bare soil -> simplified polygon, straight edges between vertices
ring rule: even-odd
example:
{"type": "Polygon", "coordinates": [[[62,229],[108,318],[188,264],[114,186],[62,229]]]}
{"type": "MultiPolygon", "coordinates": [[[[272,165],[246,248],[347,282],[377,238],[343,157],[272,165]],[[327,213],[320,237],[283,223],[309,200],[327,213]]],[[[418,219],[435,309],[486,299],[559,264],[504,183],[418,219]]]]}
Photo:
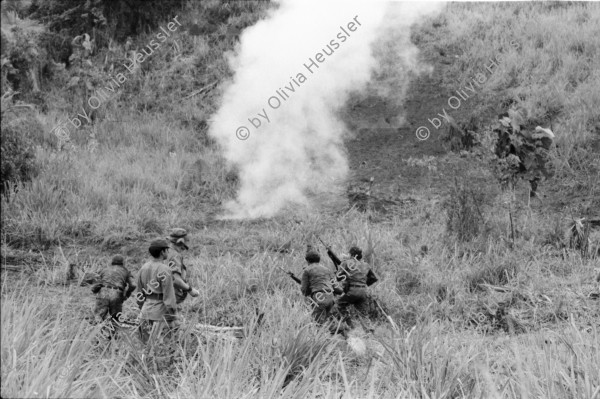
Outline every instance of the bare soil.
{"type": "MultiPolygon", "coordinates": [[[[447,124],[438,115],[444,109],[457,121],[466,120],[473,111],[476,98],[466,102],[456,111],[450,109],[447,102],[449,97],[455,93],[442,86],[441,77],[448,73],[448,67],[456,55],[446,52],[442,54],[434,49],[424,48],[421,53],[421,61],[432,66],[434,71],[417,76],[413,75],[404,103],[399,105],[388,99],[379,97],[368,97],[349,105],[344,113],[355,136],[346,142],[352,173],[350,180],[350,191],[367,191],[369,184],[369,179],[373,176],[374,182],[371,191],[371,200],[375,209],[389,211],[393,208],[402,208],[413,203],[414,197],[424,187],[435,188],[440,194],[453,181],[454,177],[464,175],[474,168],[473,161],[457,157],[444,157],[449,151],[443,138],[447,131],[447,124]],[[436,170],[412,165],[406,162],[409,158],[420,159],[435,156],[436,170]],[[417,139],[416,130],[421,126],[428,127],[431,136],[425,140],[417,139]],[[428,119],[437,117],[443,123],[439,129],[432,126],[428,119]],[[363,127],[370,122],[371,126],[363,127]]],[[[488,112],[484,117],[493,118],[493,112],[488,112]]]]}

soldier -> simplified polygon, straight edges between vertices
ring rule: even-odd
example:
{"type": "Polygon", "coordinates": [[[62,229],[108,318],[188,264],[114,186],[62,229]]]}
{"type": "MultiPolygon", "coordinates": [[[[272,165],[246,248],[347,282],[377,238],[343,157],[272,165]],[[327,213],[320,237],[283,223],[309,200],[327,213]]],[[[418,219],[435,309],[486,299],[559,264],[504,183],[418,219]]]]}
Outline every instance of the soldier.
{"type": "Polygon", "coordinates": [[[315,321],[320,325],[326,322],[330,316],[331,310],[334,304],[334,293],[341,294],[341,289],[337,286],[333,271],[329,268],[320,264],[320,254],[309,245],[306,252],[305,259],[308,263],[303,273],[301,281],[301,291],[303,295],[312,299],[313,309],[312,315],[315,321]]]}
{"type": "Polygon", "coordinates": [[[165,263],[168,256],[169,244],[165,239],[158,239],[151,242],[149,249],[152,259],[145,263],[140,270],[138,276],[138,291],[135,297],[142,305],[140,317],[141,321],[139,330],[141,339],[144,343],[148,342],[149,337],[153,343],[165,325],[171,328],[177,328],[176,315],[176,299],[171,270],[165,263]]]}
{"type": "Polygon", "coordinates": [[[124,301],[129,298],[131,294],[136,288],[133,277],[130,271],[125,268],[123,256],[117,255],[112,258],[110,266],[100,271],[100,281],[92,287],[92,292],[96,294],[96,305],[94,311],[95,319],[99,322],[104,321],[108,315],[114,320],[119,321],[118,319],[122,312],[122,306],[124,301]]]}
{"type": "Polygon", "coordinates": [[[353,324],[349,316],[348,308],[351,304],[360,312],[364,312],[364,308],[367,303],[367,287],[379,281],[368,264],[362,260],[362,250],[356,246],[352,246],[349,251],[351,258],[343,261],[339,266],[338,276],[338,280],[343,281],[344,289],[344,294],[338,299],[338,305],[340,312],[344,317],[349,327],[353,329],[353,324]]]}
{"type": "Polygon", "coordinates": [[[194,288],[187,282],[189,277],[187,269],[183,261],[183,252],[189,249],[186,242],[187,233],[185,229],[179,228],[174,228],[171,232],[167,239],[171,242],[169,254],[167,260],[167,264],[172,272],[175,291],[176,301],[179,306],[186,298],[188,293],[193,297],[199,296],[199,291],[194,288]]]}

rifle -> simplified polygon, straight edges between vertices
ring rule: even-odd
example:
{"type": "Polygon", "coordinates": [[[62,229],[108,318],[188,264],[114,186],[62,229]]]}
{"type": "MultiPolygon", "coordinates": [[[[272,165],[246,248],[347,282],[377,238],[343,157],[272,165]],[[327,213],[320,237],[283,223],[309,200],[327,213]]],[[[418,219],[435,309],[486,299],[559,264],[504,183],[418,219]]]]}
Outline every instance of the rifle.
{"type": "Polygon", "coordinates": [[[276,265],[276,267],[277,267],[283,271],[291,277],[296,283],[301,284],[301,280],[297,277],[290,271],[285,270],[285,269],[280,266],[276,265]]]}
{"type": "Polygon", "coordinates": [[[333,262],[335,266],[336,272],[338,271],[338,266],[343,262],[337,256],[325,242],[318,236],[320,235],[315,234],[315,237],[325,246],[328,255],[333,262]]]}

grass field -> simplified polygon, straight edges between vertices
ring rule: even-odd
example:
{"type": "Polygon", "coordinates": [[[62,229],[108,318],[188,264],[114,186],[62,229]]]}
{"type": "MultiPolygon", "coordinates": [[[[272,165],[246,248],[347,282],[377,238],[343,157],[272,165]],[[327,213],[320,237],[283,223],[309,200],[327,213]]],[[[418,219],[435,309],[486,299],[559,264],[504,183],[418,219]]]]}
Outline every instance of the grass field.
{"type": "MultiPolygon", "coordinates": [[[[435,67],[439,98],[422,105],[422,118],[441,112],[438,106],[455,88],[463,86],[500,51],[506,56],[474,101],[461,109],[457,121],[475,120],[483,132],[509,99],[529,109],[531,125],[553,126],[559,147],[551,154],[557,173],[541,185],[543,200],[528,201],[526,184],[518,185],[514,198],[500,190],[486,163],[475,156],[446,152],[421,163],[426,154],[412,131],[404,140],[415,148],[384,165],[398,174],[411,177],[411,187],[392,198],[399,206],[386,213],[372,206],[362,213],[344,197],[307,207],[290,206],[271,219],[217,220],[223,204],[234,196],[240,184],[235,170],[227,165],[216,143],[207,135],[207,122],[219,106],[221,89],[186,98],[192,92],[230,77],[226,53],[234,44],[181,35],[178,46],[156,56],[150,70],[133,78],[129,90],[105,105],[101,119],[72,133],[70,143],[60,150],[50,131],[61,115],[75,108],[58,86],[50,90],[56,106],[35,116],[46,132],[34,138],[40,175],[2,196],[1,397],[14,398],[118,397],[178,398],[600,398],[600,288],[595,280],[600,268],[598,232],[591,232],[590,257],[570,248],[564,234],[573,217],[600,216],[600,74],[600,6],[595,3],[554,2],[548,3],[450,3],[439,13],[412,27],[411,39],[420,48],[422,61],[435,67]],[[192,272],[191,282],[202,294],[185,302],[182,314],[187,322],[245,327],[244,340],[185,331],[172,364],[144,356],[131,329],[124,328],[112,344],[101,339],[101,327],[90,324],[94,299],[88,286],[79,286],[85,274],[105,266],[116,252],[127,256],[127,266],[136,272],[147,259],[147,242],[176,226],[190,231],[191,250],[186,258],[192,272]],[[372,289],[398,327],[397,331],[384,321],[374,325],[374,333],[357,332],[367,345],[363,352],[311,324],[310,309],[296,286],[277,266],[301,274],[306,243],[317,245],[316,233],[341,254],[353,244],[375,247],[374,269],[380,280],[372,289]],[[518,51],[505,45],[512,39],[520,43],[518,51]],[[457,240],[457,229],[467,233],[468,239],[457,240]],[[66,280],[72,264],[78,277],[66,280]],[[447,221],[452,214],[467,225],[447,221]],[[511,238],[510,207],[515,233],[511,238]],[[98,143],[90,150],[90,136],[98,143]]],[[[264,16],[269,5],[249,1],[245,12],[229,21],[249,25],[264,16]]],[[[398,78],[393,56],[383,57],[379,83],[398,78]]],[[[420,88],[401,81],[396,88],[407,84],[405,98],[387,98],[397,104],[417,96],[420,88]]],[[[124,307],[127,320],[137,318],[137,307],[130,299],[124,307]]],[[[357,94],[347,108],[366,100],[357,94]]],[[[353,170],[347,184],[355,183],[359,171],[353,170]]],[[[397,50],[391,40],[383,49],[397,50]]]]}

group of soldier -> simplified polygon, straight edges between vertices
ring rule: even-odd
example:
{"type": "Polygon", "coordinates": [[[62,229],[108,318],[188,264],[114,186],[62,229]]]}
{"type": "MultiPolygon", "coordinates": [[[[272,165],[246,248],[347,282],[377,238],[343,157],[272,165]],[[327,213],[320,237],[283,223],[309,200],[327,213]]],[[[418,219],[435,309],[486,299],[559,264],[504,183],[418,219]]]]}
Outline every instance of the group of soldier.
{"type": "Polygon", "coordinates": [[[96,294],[96,302],[94,313],[96,321],[101,322],[107,320],[121,322],[123,302],[137,289],[135,299],[140,310],[139,319],[139,333],[143,342],[156,338],[166,327],[170,330],[177,328],[181,320],[177,317],[178,307],[186,298],[188,294],[194,297],[199,296],[199,291],[191,286],[188,280],[188,271],[183,259],[184,252],[189,249],[187,245],[187,232],[183,229],[177,228],[172,230],[167,239],[157,239],[151,242],[148,250],[152,258],[141,267],[135,282],[133,275],[124,265],[124,258],[120,255],[113,257],[110,266],[100,271],[98,281],[92,288],[92,292],[96,294]]]}
{"type": "Polygon", "coordinates": [[[352,246],[349,251],[349,257],[343,261],[339,259],[329,246],[326,247],[327,253],[333,263],[335,270],[329,266],[320,263],[321,259],[319,252],[309,244],[305,257],[307,264],[300,279],[296,278],[292,272],[288,272],[291,277],[301,285],[301,291],[304,296],[309,298],[313,309],[312,316],[319,325],[327,324],[332,333],[340,333],[345,336],[349,330],[355,327],[350,312],[352,306],[363,315],[367,307],[368,296],[367,287],[373,285],[378,280],[368,263],[363,260],[362,250],[356,246],[352,246]],[[341,318],[337,319],[333,316],[332,311],[336,303],[341,318]]]}
{"type": "MultiPolygon", "coordinates": [[[[180,326],[182,320],[178,316],[178,307],[186,298],[188,294],[196,298],[200,292],[191,286],[188,280],[188,271],[183,259],[184,252],[188,250],[187,241],[187,232],[183,229],[177,228],[172,230],[166,239],[157,239],[151,242],[148,250],[151,257],[140,269],[136,280],[126,266],[122,255],[113,256],[110,266],[100,271],[99,278],[92,288],[92,292],[97,295],[94,313],[97,322],[122,322],[122,304],[136,291],[135,298],[140,311],[138,321],[138,333],[143,343],[154,342],[164,333],[169,334],[180,326]]],[[[345,335],[354,325],[349,311],[350,307],[355,307],[359,312],[363,312],[367,301],[367,287],[378,281],[368,264],[363,261],[361,248],[351,246],[348,259],[340,260],[330,248],[326,248],[334,267],[322,264],[318,251],[309,245],[305,257],[307,263],[300,279],[288,272],[301,287],[302,294],[310,299],[313,318],[320,325],[328,324],[331,332],[337,332],[345,335]],[[331,313],[336,302],[341,316],[338,321],[331,313]]]]}

